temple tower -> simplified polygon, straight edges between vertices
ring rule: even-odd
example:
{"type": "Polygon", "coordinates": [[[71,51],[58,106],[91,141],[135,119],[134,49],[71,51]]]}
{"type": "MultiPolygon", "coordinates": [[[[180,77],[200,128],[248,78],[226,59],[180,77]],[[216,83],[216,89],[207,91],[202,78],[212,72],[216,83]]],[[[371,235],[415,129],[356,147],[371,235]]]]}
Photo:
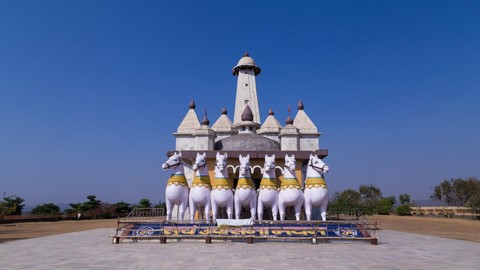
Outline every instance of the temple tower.
{"type": "Polygon", "coordinates": [[[233,125],[236,126],[242,123],[241,116],[245,109],[248,104],[252,112],[253,116],[253,122],[259,125],[261,124],[257,94],[256,85],[256,76],[260,74],[261,70],[256,64],[254,60],[246,52],[243,57],[239,61],[237,65],[233,68],[232,72],[234,76],[238,76],[235,106],[234,117],[233,125]]]}

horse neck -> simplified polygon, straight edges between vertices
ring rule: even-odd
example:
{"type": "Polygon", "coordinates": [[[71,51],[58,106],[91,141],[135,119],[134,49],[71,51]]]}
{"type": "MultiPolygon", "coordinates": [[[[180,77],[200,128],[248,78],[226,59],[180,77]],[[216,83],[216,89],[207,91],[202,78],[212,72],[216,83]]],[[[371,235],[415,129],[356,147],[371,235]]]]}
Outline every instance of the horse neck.
{"type": "Polygon", "coordinates": [[[215,167],[214,174],[216,178],[226,178],[228,179],[229,177],[227,168],[223,168],[225,169],[222,171],[221,171],[216,168],[215,167]]]}
{"type": "Polygon", "coordinates": [[[172,169],[172,175],[184,175],[184,167],[181,163],[180,165],[172,169]]]}
{"type": "Polygon", "coordinates": [[[308,166],[306,174],[307,179],[308,178],[312,178],[323,177],[321,174],[310,166],[308,166]]]}
{"type": "Polygon", "coordinates": [[[208,175],[208,170],[207,166],[204,167],[197,170],[195,175],[198,176],[208,176],[209,174],[208,175]]]}
{"type": "Polygon", "coordinates": [[[293,174],[292,173],[287,167],[284,167],[284,178],[295,178],[296,180],[296,176],[293,174]]]}
{"type": "Polygon", "coordinates": [[[246,170],[244,174],[243,175],[240,171],[239,174],[239,178],[251,178],[251,175],[250,170],[246,170]]]}
{"type": "Polygon", "coordinates": [[[262,177],[264,178],[275,179],[276,177],[275,169],[269,171],[268,172],[264,170],[263,175],[262,177]]]}

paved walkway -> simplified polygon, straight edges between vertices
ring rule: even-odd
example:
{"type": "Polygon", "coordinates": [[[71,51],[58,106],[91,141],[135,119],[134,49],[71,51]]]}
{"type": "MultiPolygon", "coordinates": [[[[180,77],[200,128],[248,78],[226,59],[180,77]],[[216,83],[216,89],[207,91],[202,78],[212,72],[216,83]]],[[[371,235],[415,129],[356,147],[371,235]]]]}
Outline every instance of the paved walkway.
{"type": "Polygon", "coordinates": [[[112,244],[110,236],[115,233],[111,228],[87,231],[11,242],[0,244],[0,269],[169,269],[217,269],[221,270],[230,269],[388,269],[480,269],[480,243],[390,231],[378,231],[376,236],[380,236],[379,245],[375,246],[365,242],[348,243],[344,242],[321,243],[315,246],[307,242],[302,243],[276,242],[258,242],[252,245],[244,243],[218,242],[208,245],[202,242],[178,242],[160,245],[158,241],[133,243],[112,244]]]}

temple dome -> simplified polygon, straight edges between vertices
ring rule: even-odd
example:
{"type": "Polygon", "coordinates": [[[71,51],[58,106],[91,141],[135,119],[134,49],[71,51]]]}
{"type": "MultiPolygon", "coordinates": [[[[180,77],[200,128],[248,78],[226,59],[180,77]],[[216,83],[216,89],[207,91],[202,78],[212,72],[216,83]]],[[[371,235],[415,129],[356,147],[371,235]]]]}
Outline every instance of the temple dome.
{"type": "Polygon", "coordinates": [[[260,74],[261,70],[260,67],[258,67],[253,59],[253,58],[250,57],[248,53],[245,53],[243,57],[239,60],[238,64],[234,67],[232,71],[233,75],[238,75],[239,70],[249,68],[253,68],[255,73],[255,76],[259,74],[260,74]]]}
{"type": "Polygon", "coordinates": [[[223,139],[215,143],[215,150],[232,151],[276,151],[281,150],[280,144],[277,142],[268,138],[259,135],[254,133],[242,133],[240,134],[234,135],[223,139]]]}

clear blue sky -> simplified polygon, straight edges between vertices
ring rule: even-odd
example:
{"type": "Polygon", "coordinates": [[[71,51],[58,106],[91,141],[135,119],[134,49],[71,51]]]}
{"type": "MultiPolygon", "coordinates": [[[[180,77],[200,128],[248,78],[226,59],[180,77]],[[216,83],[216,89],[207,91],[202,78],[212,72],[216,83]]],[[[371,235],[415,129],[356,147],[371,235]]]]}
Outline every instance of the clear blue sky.
{"type": "Polygon", "coordinates": [[[0,1],[0,191],[21,196],[27,205],[49,202],[64,203],[83,201],[88,194],[95,194],[100,200],[136,202],[143,197],[155,202],[163,201],[167,174],[160,170],[166,151],[175,149],[173,133],[187,111],[190,99],[195,99],[199,116],[206,108],[212,124],[217,119],[224,105],[233,113],[236,81],[230,70],[247,50],[262,69],[257,84],[262,121],[271,106],[281,123],[285,122],[288,104],[295,108],[299,99],[303,99],[306,112],[323,134],[320,139],[321,148],[329,149],[330,155],[324,160],[332,167],[327,182],[332,193],[364,184],[378,185],[385,195],[411,194],[413,199],[428,199],[437,183],[452,177],[480,176],[480,1],[251,1],[0,1]]]}

